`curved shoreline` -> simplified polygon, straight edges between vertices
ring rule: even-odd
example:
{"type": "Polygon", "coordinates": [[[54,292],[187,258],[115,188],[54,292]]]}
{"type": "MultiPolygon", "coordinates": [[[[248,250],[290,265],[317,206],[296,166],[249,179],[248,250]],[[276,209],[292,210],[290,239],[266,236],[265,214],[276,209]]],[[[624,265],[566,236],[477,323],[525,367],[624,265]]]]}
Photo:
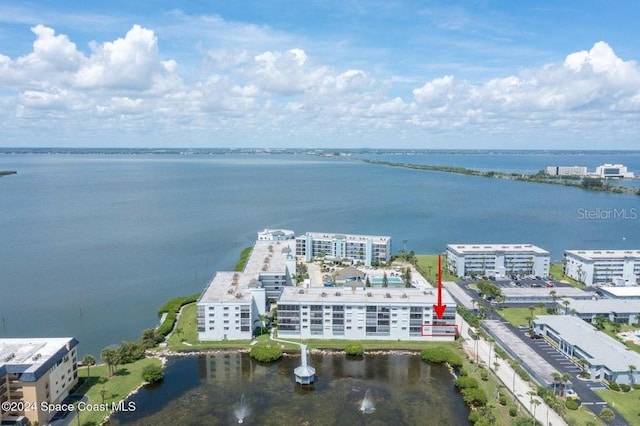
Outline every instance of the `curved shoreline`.
{"type": "Polygon", "coordinates": [[[492,178],[516,181],[578,188],[594,192],[600,192],[616,194],[623,194],[640,195],[640,189],[617,186],[611,186],[607,185],[599,186],[591,186],[583,185],[582,182],[576,183],[561,179],[557,180],[550,178],[544,179],[531,175],[516,173],[507,173],[495,171],[483,171],[461,167],[449,166],[438,166],[422,164],[406,163],[364,159],[357,160],[369,164],[420,170],[433,171],[458,174],[481,177],[492,178]]]}

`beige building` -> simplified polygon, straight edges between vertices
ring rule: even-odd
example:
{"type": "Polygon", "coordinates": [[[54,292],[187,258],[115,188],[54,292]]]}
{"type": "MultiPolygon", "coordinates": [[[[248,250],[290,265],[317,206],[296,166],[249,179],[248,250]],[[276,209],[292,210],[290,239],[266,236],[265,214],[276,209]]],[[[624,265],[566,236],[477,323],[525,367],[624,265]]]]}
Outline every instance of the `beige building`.
{"type": "Polygon", "coordinates": [[[74,338],[6,338],[0,340],[0,421],[20,421],[23,416],[31,422],[37,422],[42,425],[48,423],[56,413],[47,409],[50,404],[59,404],[69,395],[70,391],[78,382],[77,367],[77,349],[78,341],[74,338]]]}

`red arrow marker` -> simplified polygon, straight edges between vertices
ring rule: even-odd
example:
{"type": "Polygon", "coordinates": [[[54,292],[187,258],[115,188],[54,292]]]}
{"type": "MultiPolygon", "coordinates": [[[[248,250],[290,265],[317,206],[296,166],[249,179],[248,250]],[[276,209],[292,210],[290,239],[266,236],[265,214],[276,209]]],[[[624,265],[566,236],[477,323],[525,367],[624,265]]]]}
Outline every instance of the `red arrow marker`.
{"type": "Polygon", "coordinates": [[[442,304],[442,276],[441,261],[441,257],[442,256],[438,255],[438,294],[437,305],[433,305],[434,310],[438,319],[441,319],[447,306],[442,304]]]}

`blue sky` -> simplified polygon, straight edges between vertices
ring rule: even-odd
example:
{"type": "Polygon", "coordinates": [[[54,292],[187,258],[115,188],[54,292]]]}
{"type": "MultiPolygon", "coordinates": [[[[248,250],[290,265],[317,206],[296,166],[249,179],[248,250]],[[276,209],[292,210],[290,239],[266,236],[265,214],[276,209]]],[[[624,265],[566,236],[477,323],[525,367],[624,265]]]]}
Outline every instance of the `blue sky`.
{"type": "Polygon", "coordinates": [[[638,64],[640,1],[615,1],[382,1],[252,1],[238,2],[146,1],[74,2],[68,1],[0,2],[0,146],[265,147],[511,148],[640,149],[640,68],[638,64]]]}

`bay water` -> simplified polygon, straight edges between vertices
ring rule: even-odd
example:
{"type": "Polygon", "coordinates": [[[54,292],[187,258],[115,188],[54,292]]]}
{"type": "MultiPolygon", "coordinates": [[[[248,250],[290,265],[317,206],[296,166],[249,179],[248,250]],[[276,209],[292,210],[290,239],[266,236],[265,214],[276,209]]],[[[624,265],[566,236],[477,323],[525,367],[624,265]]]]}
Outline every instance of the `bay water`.
{"type": "MultiPolygon", "coordinates": [[[[264,228],[292,228],[297,234],[307,231],[391,235],[396,252],[407,239],[407,248],[418,253],[441,253],[449,243],[533,243],[550,251],[553,260],[560,260],[564,249],[640,249],[640,196],[591,192],[581,189],[371,165],[350,158],[297,155],[177,155],[15,154],[0,156],[0,170],[18,170],[18,174],[0,178],[0,337],[76,336],[80,341],[80,353],[97,355],[104,346],[138,338],[143,328],[157,325],[157,310],[168,298],[200,292],[215,271],[232,269],[242,248],[252,245],[258,231],[264,228]]],[[[542,164],[583,165],[585,153],[540,159],[540,154],[517,153],[494,155],[483,153],[437,157],[438,164],[504,170],[538,170],[542,164]]],[[[621,161],[640,173],[639,153],[602,154],[589,158],[589,164],[621,161]]],[[[406,154],[402,161],[435,164],[423,155],[406,154]]]]}

